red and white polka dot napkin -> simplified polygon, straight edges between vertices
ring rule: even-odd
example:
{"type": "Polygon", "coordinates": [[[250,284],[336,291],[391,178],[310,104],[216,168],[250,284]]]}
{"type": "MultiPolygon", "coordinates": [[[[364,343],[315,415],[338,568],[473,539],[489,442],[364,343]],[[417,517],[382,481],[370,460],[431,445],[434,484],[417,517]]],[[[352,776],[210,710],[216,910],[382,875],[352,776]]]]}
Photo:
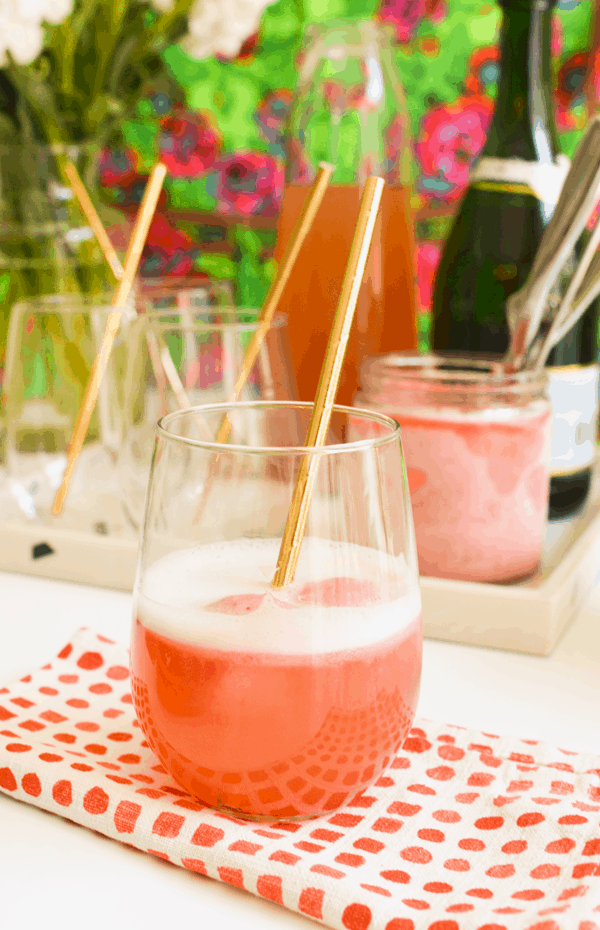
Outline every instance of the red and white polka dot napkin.
{"type": "Polygon", "coordinates": [[[263,825],[227,817],[197,804],[168,777],[147,746],[135,718],[128,686],[128,650],[88,630],[82,630],[52,663],[0,691],[0,787],[4,792],[203,875],[236,885],[334,928],[349,930],[600,930],[600,757],[578,754],[539,743],[481,733],[419,720],[387,773],[373,787],[353,798],[342,810],[317,820],[263,825]]]}

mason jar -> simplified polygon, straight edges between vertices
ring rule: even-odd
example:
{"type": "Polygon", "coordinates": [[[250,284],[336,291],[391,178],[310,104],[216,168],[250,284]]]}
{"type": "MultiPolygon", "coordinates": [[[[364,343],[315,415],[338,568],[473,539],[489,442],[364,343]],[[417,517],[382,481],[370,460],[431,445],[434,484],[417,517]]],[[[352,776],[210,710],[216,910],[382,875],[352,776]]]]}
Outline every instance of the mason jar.
{"type": "Polygon", "coordinates": [[[547,511],[551,439],[551,405],[544,371],[503,375],[494,363],[468,358],[400,353],[366,359],[361,370],[361,389],[355,398],[355,405],[388,414],[400,423],[413,511],[421,575],[480,582],[507,583],[530,576],[539,566],[547,511]]]}

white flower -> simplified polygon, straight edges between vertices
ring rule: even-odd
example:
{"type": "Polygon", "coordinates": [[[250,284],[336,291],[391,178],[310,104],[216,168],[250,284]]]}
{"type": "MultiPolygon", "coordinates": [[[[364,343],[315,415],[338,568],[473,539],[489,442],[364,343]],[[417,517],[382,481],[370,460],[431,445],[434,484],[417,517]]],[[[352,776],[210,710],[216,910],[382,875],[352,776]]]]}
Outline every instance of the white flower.
{"type": "Polygon", "coordinates": [[[0,68],[9,65],[8,51],[19,65],[28,65],[38,56],[42,49],[44,38],[42,23],[59,24],[68,16],[72,9],[73,0],[0,0],[0,68]]]}
{"type": "Polygon", "coordinates": [[[196,0],[189,12],[189,33],[180,43],[192,58],[201,59],[219,53],[229,58],[237,55],[244,41],[257,30],[264,9],[276,0],[196,0]]]}

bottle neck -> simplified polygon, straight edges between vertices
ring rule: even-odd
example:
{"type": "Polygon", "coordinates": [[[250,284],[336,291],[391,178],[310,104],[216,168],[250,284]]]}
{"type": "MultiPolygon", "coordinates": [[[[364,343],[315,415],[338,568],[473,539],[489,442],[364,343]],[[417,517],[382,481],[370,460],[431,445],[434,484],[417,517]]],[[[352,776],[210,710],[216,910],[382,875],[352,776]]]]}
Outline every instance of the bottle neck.
{"type": "Polygon", "coordinates": [[[544,163],[553,162],[558,152],[558,146],[552,111],[551,91],[550,36],[553,1],[549,0],[536,0],[532,3],[504,3],[504,14],[500,45],[500,77],[495,112],[483,152],[484,156],[506,158],[514,157],[544,163]]]}

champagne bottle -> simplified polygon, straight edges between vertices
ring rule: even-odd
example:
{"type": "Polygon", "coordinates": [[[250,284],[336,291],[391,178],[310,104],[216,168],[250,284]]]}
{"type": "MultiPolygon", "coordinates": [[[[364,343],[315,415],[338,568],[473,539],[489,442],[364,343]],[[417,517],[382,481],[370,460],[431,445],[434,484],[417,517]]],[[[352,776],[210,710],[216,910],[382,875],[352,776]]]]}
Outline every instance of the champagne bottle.
{"type": "MultiPolygon", "coordinates": [[[[434,349],[488,355],[501,355],[508,346],[509,334],[505,311],[506,299],[526,282],[544,227],[551,215],[568,168],[568,160],[559,154],[551,101],[550,40],[551,14],[557,0],[498,0],[503,10],[499,83],[496,107],[482,155],[473,169],[468,188],[451,231],[437,273],[433,297],[434,349]]],[[[548,359],[550,388],[554,412],[549,516],[553,520],[576,512],[588,496],[595,445],[598,373],[597,360],[597,309],[594,304],[558,345],[548,359]]]]}

